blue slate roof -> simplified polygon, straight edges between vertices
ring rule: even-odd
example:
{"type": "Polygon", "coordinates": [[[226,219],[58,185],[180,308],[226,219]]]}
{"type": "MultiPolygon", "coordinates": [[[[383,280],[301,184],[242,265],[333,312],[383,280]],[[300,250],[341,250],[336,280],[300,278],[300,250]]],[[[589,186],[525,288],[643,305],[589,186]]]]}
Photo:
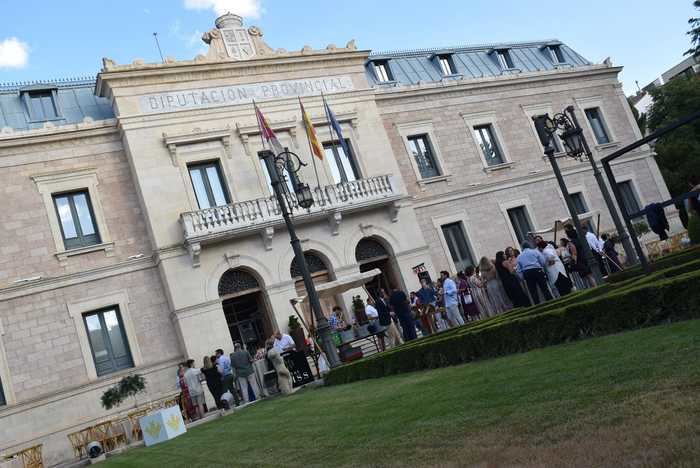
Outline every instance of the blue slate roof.
{"type": "Polygon", "coordinates": [[[25,83],[0,84],[0,128],[9,127],[18,130],[29,130],[43,127],[46,121],[31,121],[25,101],[19,96],[25,92],[48,90],[55,91],[59,113],[59,119],[52,119],[51,123],[57,126],[79,123],[83,121],[85,117],[91,117],[94,121],[114,118],[113,108],[108,100],[94,95],[95,77],[25,83]]]}
{"type": "Polygon", "coordinates": [[[380,86],[415,85],[420,83],[439,82],[445,79],[475,79],[528,72],[546,71],[555,69],[591,65],[589,61],[558,40],[547,40],[528,42],[491,44],[400,51],[380,52],[372,53],[366,65],[366,73],[371,86],[380,86]],[[374,71],[373,61],[386,61],[394,81],[387,83],[380,83],[374,71]],[[443,76],[438,60],[438,55],[450,55],[455,71],[455,75],[443,76]],[[504,70],[500,67],[496,51],[508,49],[514,68],[504,70]],[[551,46],[558,46],[565,60],[563,63],[555,63],[548,49],[551,46]]]}

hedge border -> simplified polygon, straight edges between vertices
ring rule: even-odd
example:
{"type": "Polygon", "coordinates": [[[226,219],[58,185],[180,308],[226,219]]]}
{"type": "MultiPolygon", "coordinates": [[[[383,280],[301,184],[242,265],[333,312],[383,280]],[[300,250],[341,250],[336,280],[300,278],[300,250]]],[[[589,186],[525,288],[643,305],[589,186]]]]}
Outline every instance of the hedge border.
{"type": "Polygon", "coordinates": [[[700,260],[656,272],[651,275],[577,293],[577,298],[565,298],[535,307],[514,310],[509,313],[454,329],[431,338],[415,341],[382,353],[331,370],[325,378],[325,384],[334,385],[395,374],[435,368],[521,352],[561,343],[674,321],[700,317],[700,260]],[[597,290],[603,290],[603,294],[591,294],[597,290]]]}
{"type": "MultiPolygon", "coordinates": [[[[653,262],[648,263],[652,272],[667,268],[674,264],[683,263],[695,259],[700,258],[700,246],[692,246],[683,250],[666,255],[653,262]]],[[[607,283],[616,283],[638,277],[644,274],[640,265],[636,265],[620,272],[611,274],[607,279],[607,283]]]]}

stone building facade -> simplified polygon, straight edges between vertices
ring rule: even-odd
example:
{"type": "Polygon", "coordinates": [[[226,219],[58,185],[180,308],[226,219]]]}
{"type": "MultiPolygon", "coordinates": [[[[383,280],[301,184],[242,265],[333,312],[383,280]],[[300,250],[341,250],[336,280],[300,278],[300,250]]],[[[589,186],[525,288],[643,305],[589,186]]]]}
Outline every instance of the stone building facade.
{"type": "MultiPolygon", "coordinates": [[[[283,144],[307,162],[300,176],[313,187],[315,204],[310,210],[295,210],[295,222],[316,283],[379,267],[382,273],[368,288],[418,288],[414,267],[422,264],[432,274],[442,268],[453,271],[518,240],[522,230],[540,228],[566,211],[528,117],[574,104],[579,112],[598,108],[585,132],[588,139],[608,136],[596,149],[599,156],[639,136],[617,80],[618,67],[591,64],[561,43],[519,44],[370,55],[350,42],[344,47],[290,51],[268,47],[258,27],[245,28],[240,18],[229,14],[218,19],[215,28],[203,35],[210,51],[191,60],[119,65],[106,58],[97,79],[0,88],[0,162],[7,217],[0,229],[0,453],[42,442],[48,464],[71,457],[67,434],[128,410],[102,410],[99,395],[125,375],[141,373],[148,381],[144,402],[175,392],[174,365],[188,356],[199,362],[218,347],[230,351],[235,340],[257,348],[275,329],[286,329],[292,299],[303,291],[279,209],[271,198],[269,180],[257,154],[264,147],[252,105],[255,100],[283,144]],[[312,161],[300,115],[298,99],[302,99],[326,152],[323,160],[312,161]],[[334,139],[323,107],[322,92],[339,120],[349,155],[334,139]]],[[[640,205],[668,196],[650,150],[642,147],[614,167],[640,205]]],[[[580,192],[586,211],[601,211],[603,227],[611,225],[587,165],[561,159],[569,184],[580,192]]],[[[324,301],[327,311],[337,304],[349,310],[351,292],[324,301]]]]}

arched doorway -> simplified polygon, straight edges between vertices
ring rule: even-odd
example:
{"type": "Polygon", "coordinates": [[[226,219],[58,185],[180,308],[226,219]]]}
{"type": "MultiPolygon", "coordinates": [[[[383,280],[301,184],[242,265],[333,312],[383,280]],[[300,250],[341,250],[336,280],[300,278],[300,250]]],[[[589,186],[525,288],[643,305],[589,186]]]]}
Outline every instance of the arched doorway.
{"type": "Polygon", "coordinates": [[[231,337],[233,342],[241,342],[250,351],[255,352],[257,348],[264,346],[265,339],[272,335],[272,328],[267,310],[266,302],[259,281],[251,272],[240,268],[226,271],[219,280],[218,291],[219,295],[222,300],[222,305],[231,337]]]}
{"type": "Polygon", "coordinates": [[[367,237],[360,240],[357,245],[355,251],[356,260],[360,267],[360,272],[366,272],[376,268],[380,269],[382,273],[373,280],[366,284],[366,288],[373,297],[378,297],[379,289],[384,289],[389,292],[400,284],[394,265],[394,260],[389,251],[380,240],[374,237],[367,237]]]}
{"type": "MultiPolygon", "coordinates": [[[[308,251],[303,253],[315,286],[328,282],[333,281],[332,272],[324,259],[318,254],[312,251],[308,251]]],[[[306,291],[301,272],[295,257],[290,265],[290,275],[295,282],[295,288],[298,296],[306,296],[306,291]]],[[[329,318],[331,311],[338,303],[335,297],[329,298],[321,298],[320,300],[324,315],[329,318]]],[[[312,316],[308,301],[305,301],[302,307],[305,322],[310,325],[315,322],[312,316]]]]}

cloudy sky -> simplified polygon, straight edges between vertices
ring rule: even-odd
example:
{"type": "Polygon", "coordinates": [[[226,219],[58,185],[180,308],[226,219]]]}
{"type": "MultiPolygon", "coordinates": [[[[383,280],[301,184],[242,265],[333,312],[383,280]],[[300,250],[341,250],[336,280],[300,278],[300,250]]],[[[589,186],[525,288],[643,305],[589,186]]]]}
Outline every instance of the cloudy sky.
{"type": "Polygon", "coordinates": [[[164,55],[184,59],[192,58],[203,50],[201,34],[212,27],[216,15],[230,11],[246,16],[246,23],[260,25],[267,41],[274,48],[299,49],[307,44],[319,49],[332,42],[340,46],[354,38],[360,48],[379,50],[422,48],[455,45],[557,38],[567,43],[591,61],[600,62],[610,55],[614,63],[626,66],[622,78],[628,95],[636,90],[635,79],[643,86],[683,58],[683,52],[688,48],[687,19],[695,13],[691,0],[599,0],[548,2],[529,0],[444,0],[436,2],[421,0],[386,1],[368,0],[338,1],[301,0],[74,0],[66,1],[28,0],[0,0],[0,82],[48,79],[97,74],[103,57],[110,57],[120,63],[128,63],[137,57],[152,62],[160,61],[152,32],[157,32],[164,55]]]}

